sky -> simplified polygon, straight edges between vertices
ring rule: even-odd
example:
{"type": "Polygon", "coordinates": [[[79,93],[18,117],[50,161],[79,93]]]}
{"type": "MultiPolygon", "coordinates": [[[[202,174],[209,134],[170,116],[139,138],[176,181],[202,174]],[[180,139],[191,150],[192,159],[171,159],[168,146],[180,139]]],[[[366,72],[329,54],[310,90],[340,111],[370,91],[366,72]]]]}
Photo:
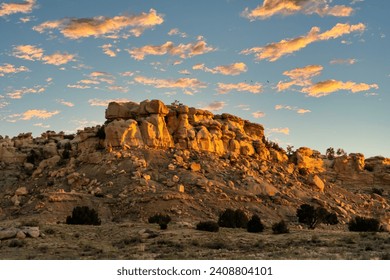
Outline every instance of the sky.
{"type": "Polygon", "coordinates": [[[321,0],[169,0],[165,1],[113,0],[0,0],[0,135],[13,137],[23,132],[32,132],[35,137],[48,130],[75,133],[78,129],[105,123],[104,111],[110,101],[142,101],[146,99],[159,99],[168,105],[176,100],[188,106],[210,110],[215,114],[230,113],[250,121],[264,125],[266,137],[284,147],[291,144],[295,148],[306,146],[324,153],[328,147],[342,148],[348,153],[361,152],[367,157],[379,155],[390,157],[390,47],[389,0],[321,0]]]}

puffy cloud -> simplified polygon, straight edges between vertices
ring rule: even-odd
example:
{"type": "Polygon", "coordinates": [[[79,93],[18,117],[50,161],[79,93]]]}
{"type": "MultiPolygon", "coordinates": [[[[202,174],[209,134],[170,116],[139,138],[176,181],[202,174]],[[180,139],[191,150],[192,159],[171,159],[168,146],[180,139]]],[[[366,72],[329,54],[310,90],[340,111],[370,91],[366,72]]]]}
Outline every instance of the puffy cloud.
{"type": "Polygon", "coordinates": [[[151,78],[140,76],[138,76],[134,78],[135,82],[146,85],[152,86],[156,88],[172,88],[191,89],[195,91],[201,88],[206,88],[207,84],[202,82],[195,78],[180,78],[176,80],[168,79],[163,79],[151,78]]]}
{"type": "MultiPolygon", "coordinates": [[[[91,18],[68,18],[52,21],[47,21],[32,28],[39,33],[43,33],[49,30],[58,29],[63,36],[70,39],[78,39],[91,36],[96,37],[102,37],[119,38],[119,32],[125,29],[130,29],[129,32],[133,35],[138,37],[147,29],[153,28],[155,26],[163,23],[164,19],[161,15],[157,14],[156,10],[150,9],[149,13],[142,13],[138,15],[129,15],[110,17],[99,16],[91,18]]],[[[128,35],[122,35],[122,37],[128,37],[128,35]]]]}
{"type": "Polygon", "coordinates": [[[229,65],[225,65],[217,66],[213,68],[209,68],[207,67],[203,64],[197,64],[192,67],[193,70],[200,70],[214,74],[233,75],[231,76],[238,75],[247,71],[247,67],[245,63],[240,62],[238,63],[234,63],[229,65]]]}
{"type": "Polygon", "coordinates": [[[208,46],[204,40],[199,40],[192,43],[184,44],[180,44],[175,46],[173,42],[169,41],[161,45],[146,45],[139,48],[127,49],[132,58],[138,60],[142,60],[148,55],[152,55],[159,56],[163,55],[168,54],[172,56],[178,56],[183,59],[186,58],[207,53],[216,50],[215,48],[208,46]]]}
{"type": "Polygon", "coordinates": [[[74,103],[66,101],[62,99],[60,99],[56,101],[58,102],[58,103],[68,107],[73,107],[75,106],[74,103]]]}
{"type": "Polygon", "coordinates": [[[41,119],[47,119],[52,117],[60,113],[60,111],[51,111],[34,109],[30,109],[20,114],[13,114],[8,116],[8,121],[11,122],[15,122],[21,120],[30,120],[34,118],[41,119]]]}
{"type": "Polygon", "coordinates": [[[26,94],[37,93],[41,93],[45,91],[47,86],[47,85],[44,86],[38,85],[35,86],[31,88],[23,87],[21,89],[13,90],[7,92],[7,96],[12,99],[20,99],[26,94]]]}
{"type": "Polygon", "coordinates": [[[2,3],[0,6],[0,17],[6,16],[17,13],[31,13],[36,4],[36,0],[28,0],[18,3],[13,2],[9,3],[2,3]]]}
{"type": "Polygon", "coordinates": [[[131,100],[123,98],[119,98],[117,99],[110,99],[106,100],[98,99],[92,99],[88,100],[88,102],[90,105],[91,106],[98,106],[107,107],[110,102],[117,102],[119,103],[124,102],[128,102],[131,100]]]}
{"type": "Polygon", "coordinates": [[[218,85],[217,91],[221,94],[225,94],[233,90],[241,92],[246,91],[255,94],[262,92],[262,86],[260,83],[250,84],[242,82],[236,84],[230,83],[220,83],[216,84],[218,85]]]}
{"type": "Polygon", "coordinates": [[[188,35],[184,32],[182,32],[177,28],[173,28],[175,29],[171,29],[168,33],[169,36],[177,35],[183,38],[186,38],[187,36],[188,35]]]}
{"type": "Polygon", "coordinates": [[[260,111],[255,111],[257,112],[253,112],[252,115],[254,118],[261,118],[265,116],[266,114],[265,113],[260,111]]]}
{"type": "Polygon", "coordinates": [[[0,65],[0,77],[6,76],[4,75],[7,74],[13,74],[21,72],[26,72],[30,71],[27,67],[23,66],[17,67],[11,64],[7,63],[4,63],[6,64],[0,65]]]}
{"type": "Polygon", "coordinates": [[[251,20],[262,19],[266,19],[276,14],[287,15],[291,15],[296,13],[313,14],[317,14],[321,16],[327,16],[346,17],[351,15],[354,11],[352,7],[341,5],[329,6],[330,0],[264,0],[263,5],[259,6],[252,10],[246,8],[242,14],[245,17],[251,20]]]}
{"type": "Polygon", "coordinates": [[[282,134],[289,135],[290,131],[291,130],[287,127],[283,128],[274,128],[268,129],[268,131],[270,134],[277,133],[282,134]]]}
{"type": "Polygon", "coordinates": [[[44,49],[31,45],[18,45],[20,46],[15,46],[13,52],[13,56],[19,58],[32,61],[44,61],[45,64],[50,64],[58,66],[61,65],[66,64],[71,61],[75,61],[75,55],[72,54],[56,52],[56,53],[49,55],[44,55],[44,49]]]}
{"type": "Polygon", "coordinates": [[[63,53],[61,53],[58,52],[53,54],[44,56],[42,59],[42,62],[43,60],[45,64],[49,64],[58,66],[61,65],[69,63],[67,62],[75,61],[75,55],[71,54],[63,53]]]}
{"type": "Polygon", "coordinates": [[[355,59],[334,59],[330,61],[330,64],[344,64],[351,65],[356,63],[358,61],[355,59]]]}
{"type": "Polygon", "coordinates": [[[44,52],[42,48],[39,48],[35,46],[31,45],[21,45],[14,47],[13,56],[15,56],[15,57],[27,60],[35,61],[36,60],[41,60],[44,52]]]}
{"type": "Polygon", "coordinates": [[[344,82],[336,80],[331,79],[331,80],[322,81],[314,84],[312,86],[308,87],[302,89],[302,92],[306,93],[310,96],[316,97],[320,97],[325,96],[337,91],[342,90],[346,90],[350,91],[354,93],[362,91],[366,91],[372,89],[377,89],[379,88],[377,84],[356,83],[351,81],[344,82]]]}
{"type": "Polygon", "coordinates": [[[102,49],[104,54],[105,54],[111,57],[116,57],[116,52],[120,50],[117,49],[115,50],[110,49],[114,46],[111,44],[105,44],[101,46],[102,49]]]}
{"type": "Polygon", "coordinates": [[[320,75],[323,69],[323,66],[319,65],[310,65],[300,68],[296,68],[282,73],[287,76],[292,80],[287,82],[281,81],[277,84],[277,87],[278,91],[283,91],[288,89],[292,86],[296,85],[297,86],[307,86],[312,84],[311,79],[312,77],[320,75]]]}
{"type": "Polygon", "coordinates": [[[222,101],[214,101],[216,102],[212,102],[206,106],[201,109],[205,110],[214,111],[218,111],[223,109],[225,107],[226,103],[222,101]]]}
{"type": "Polygon", "coordinates": [[[273,62],[277,60],[283,56],[293,53],[302,49],[314,42],[338,38],[344,35],[349,34],[353,32],[363,32],[366,27],[363,23],[361,23],[354,25],[344,24],[338,23],[331,29],[320,34],[320,27],[312,27],[310,31],[306,35],[298,37],[291,39],[286,39],[275,43],[271,43],[263,47],[256,47],[248,49],[241,51],[241,54],[247,55],[254,54],[256,60],[267,60],[273,62]]]}
{"type": "Polygon", "coordinates": [[[311,111],[312,110],[304,109],[300,108],[287,105],[275,105],[275,110],[281,110],[283,109],[288,110],[295,111],[299,114],[301,114],[310,113],[311,111]]]}

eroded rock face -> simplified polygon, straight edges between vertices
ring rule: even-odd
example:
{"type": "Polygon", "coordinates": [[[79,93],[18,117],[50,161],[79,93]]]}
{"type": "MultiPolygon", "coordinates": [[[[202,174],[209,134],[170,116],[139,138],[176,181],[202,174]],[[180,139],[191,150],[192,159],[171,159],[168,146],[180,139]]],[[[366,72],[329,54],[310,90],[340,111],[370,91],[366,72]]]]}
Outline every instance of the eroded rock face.
{"type": "Polygon", "coordinates": [[[361,154],[352,153],[352,154],[341,156],[334,159],[334,167],[333,165],[334,170],[338,173],[345,174],[350,174],[352,175],[363,171],[364,170],[365,162],[364,156],[365,155],[361,154]]]}
{"type": "MultiPolygon", "coordinates": [[[[167,106],[159,100],[145,100],[138,105],[132,102],[122,104],[114,102],[110,103],[106,111],[106,117],[109,122],[105,127],[106,138],[105,143],[106,147],[115,147],[130,148],[144,145],[155,148],[164,148],[175,147],[181,149],[188,149],[211,152],[220,155],[228,155],[236,157],[240,155],[252,156],[254,155],[269,160],[270,154],[263,142],[264,134],[264,129],[261,125],[248,122],[230,114],[214,115],[210,112],[181,105],[177,106],[167,106]]],[[[286,158],[281,155],[275,157],[282,162],[286,158]]]]}
{"type": "Polygon", "coordinates": [[[297,167],[300,168],[305,169],[307,172],[312,173],[318,173],[324,171],[324,164],[322,159],[318,157],[316,153],[312,150],[309,148],[305,147],[301,147],[296,151],[297,163],[297,167]]]}

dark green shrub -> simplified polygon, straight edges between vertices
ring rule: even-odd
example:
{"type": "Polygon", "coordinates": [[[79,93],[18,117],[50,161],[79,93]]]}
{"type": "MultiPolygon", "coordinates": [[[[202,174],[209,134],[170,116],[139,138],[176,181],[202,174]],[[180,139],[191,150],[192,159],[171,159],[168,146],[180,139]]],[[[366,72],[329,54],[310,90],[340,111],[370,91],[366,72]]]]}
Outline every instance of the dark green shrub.
{"type": "Polygon", "coordinates": [[[384,189],[374,188],[372,188],[372,193],[375,194],[382,196],[384,192],[384,189]]]}
{"type": "Polygon", "coordinates": [[[318,224],[323,223],[333,225],[338,223],[338,219],[336,214],[335,213],[331,213],[324,208],[322,207],[314,208],[316,207],[306,204],[302,204],[297,210],[297,214],[298,220],[299,222],[308,225],[309,229],[314,229],[318,224]]]}
{"type": "Polygon", "coordinates": [[[378,219],[372,218],[367,218],[359,216],[358,216],[352,219],[351,219],[348,225],[348,227],[350,231],[363,232],[376,232],[380,231],[380,223],[378,219]]]}
{"type": "Polygon", "coordinates": [[[247,227],[247,231],[252,233],[256,233],[261,232],[264,230],[264,226],[261,221],[260,217],[257,215],[253,215],[251,219],[248,222],[247,227]]]}
{"type": "Polygon", "coordinates": [[[235,210],[231,209],[226,209],[219,217],[218,223],[220,227],[235,228],[247,228],[248,218],[245,213],[245,212],[239,209],[235,210]]]}
{"type": "Polygon", "coordinates": [[[158,213],[148,218],[148,222],[151,223],[155,223],[159,224],[160,228],[160,229],[164,230],[167,229],[167,226],[170,221],[171,221],[171,217],[169,215],[158,213]]]}
{"type": "Polygon", "coordinates": [[[273,224],[272,229],[273,233],[276,234],[282,234],[289,233],[289,230],[287,225],[284,220],[281,220],[280,222],[273,224]]]}
{"type": "Polygon", "coordinates": [[[213,221],[206,221],[204,222],[200,222],[196,225],[196,229],[198,230],[205,231],[213,232],[217,232],[219,231],[219,227],[218,223],[217,223],[213,221]]]}
{"type": "Polygon", "coordinates": [[[99,219],[98,214],[95,209],[90,209],[89,207],[85,206],[79,207],[81,206],[78,206],[74,208],[72,212],[72,216],[68,216],[66,220],[66,224],[70,224],[89,225],[99,225],[101,224],[101,220],[99,219]]]}

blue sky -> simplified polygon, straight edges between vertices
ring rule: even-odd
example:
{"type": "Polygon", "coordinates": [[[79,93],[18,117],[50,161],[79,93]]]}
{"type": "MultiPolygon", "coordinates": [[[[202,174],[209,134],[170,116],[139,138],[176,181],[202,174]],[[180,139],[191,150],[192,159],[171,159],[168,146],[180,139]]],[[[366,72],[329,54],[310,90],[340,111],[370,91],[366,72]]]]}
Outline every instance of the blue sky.
{"type": "Polygon", "coordinates": [[[0,135],[15,136],[22,132],[32,132],[36,136],[47,130],[74,132],[83,127],[105,123],[104,110],[109,101],[159,99],[169,104],[176,100],[193,107],[208,109],[216,114],[228,112],[265,126],[268,138],[283,145],[307,146],[324,153],[327,147],[342,148],[349,152],[361,152],[368,156],[381,155],[390,157],[389,141],[390,69],[388,12],[390,8],[390,1],[334,0],[235,0],[191,1],[181,0],[159,1],[48,0],[0,1],[0,126],[0,135]]]}

